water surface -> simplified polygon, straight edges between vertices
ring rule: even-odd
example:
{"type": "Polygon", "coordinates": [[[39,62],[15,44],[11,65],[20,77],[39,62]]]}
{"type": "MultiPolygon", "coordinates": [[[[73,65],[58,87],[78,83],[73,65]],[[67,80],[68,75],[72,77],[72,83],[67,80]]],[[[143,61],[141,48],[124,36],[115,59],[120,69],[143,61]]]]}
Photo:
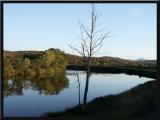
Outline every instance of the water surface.
{"type": "MultiPolygon", "coordinates": [[[[78,85],[76,73],[75,71],[70,71],[68,70],[66,76],[62,76],[62,74],[60,78],[51,79],[49,78],[45,80],[46,79],[37,79],[33,80],[25,79],[14,79],[6,80],[4,95],[5,95],[4,100],[4,117],[38,117],[42,115],[47,112],[55,112],[62,111],[68,108],[78,105],[78,85]]],[[[120,93],[138,85],[154,79],[144,77],[140,77],[136,75],[118,74],[100,74],[92,73],[90,77],[88,94],[87,98],[87,102],[91,101],[92,100],[97,97],[116,94],[120,93]]],[[[78,71],[80,79],[81,85],[81,102],[83,101],[83,97],[85,85],[85,72],[83,71],[78,71]]]]}

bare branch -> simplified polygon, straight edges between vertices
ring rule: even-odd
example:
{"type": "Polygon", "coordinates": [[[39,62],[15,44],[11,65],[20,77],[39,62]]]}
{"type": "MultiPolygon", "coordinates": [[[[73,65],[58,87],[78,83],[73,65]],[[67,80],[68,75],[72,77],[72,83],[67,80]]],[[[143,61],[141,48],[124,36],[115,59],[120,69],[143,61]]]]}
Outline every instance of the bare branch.
{"type": "Polygon", "coordinates": [[[93,55],[99,51],[103,45],[104,44],[101,44],[99,45],[97,50],[93,51],[92,55],[93,55]]]}
{"type": "Polygon", "coordinates": [[[103,28],[98,30],[97,29],[100,24],[96,22],[98,21],[98,19],[100,16],[99,12],[98,12],[96,7],[95,7],[93,3],[92,6],[90,14],[90,18],[91,22],[89,27],[87,27],[79,21],[80,36],[78,37],[81,41],[81,44],[80,49],[77,48],[70,45],[69,46],[84,58],[84,63],[87,64],[85,63],[89,64],[86,66],[89,66],[92,55],[96,54],[101,48],[103,44],[103,42],[108,36],[110,32],[108,32],[104,33],[106,29],[107,28],[103,28]]]}
{"type": "Polygon", "coordinates": [[[106,26],[105,28],[103,28],[99,30],[94,32],[93,37],[94,37],[99,33],[104,32],[102,31],[106,30],[106,26]]]}
{"type": "Polygon", "coordinates": [[[94,49],[100,45],[101,43],[102,45],[102,43],[107,36],[108,38],[108,34],[110,34],[110,32],[108,32],[106,33],[100,37],[98,38],[97,38],[92,47],[92,49],[94,49]]]}
{"type": "Polygon", "coordinates": [[[73,45],[68,44],[69,47],[74,50],[78,53],[83,56],[83,54],[77,49],[72,46],[73,45]]]}
{"type": "Polygon", "coordinates": [[[81,23],[80,24],[79,22],[80,26],[88,36],[90,39],[91,37],[85,26],[81,23]]]}

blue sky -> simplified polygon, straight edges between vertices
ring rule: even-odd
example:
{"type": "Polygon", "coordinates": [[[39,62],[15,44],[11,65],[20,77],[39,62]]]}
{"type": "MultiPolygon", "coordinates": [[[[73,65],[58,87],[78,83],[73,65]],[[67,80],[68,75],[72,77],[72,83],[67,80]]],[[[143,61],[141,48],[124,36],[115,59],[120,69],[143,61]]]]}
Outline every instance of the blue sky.
{"type": "MultiPolygon", "coordinates": [[[[71,53],[71,51],[67,44],[71,44],[78,47],[80,42],[76,35],[79,35],[79,29],[78,20],[87,25],[89,24],[89,11],[91,7],[91,4],[69,4],[62,3],[60,4],[56,3],[51,4],[4,4],[4,50],[11,50],[15,51],[20,50],[45,50],[49,48],[58,48],[68,53],[71,53]]],[[[101,50],[101,54],[96,56],[110,56],[123,58],[128,59],[137,59],[142,57],[148,59],[156,59],[157,51],[156,45],[157,43],[157,21],[156,4],[152,3],[141,4],[116,4],[107,3],[103,4],[96,4],[97,10],[100,12],[101,16],[98,21],[102,27],[107,27],[107,30],[111,30],[111,37],[104,40],[104,44],[101,50]]]]}

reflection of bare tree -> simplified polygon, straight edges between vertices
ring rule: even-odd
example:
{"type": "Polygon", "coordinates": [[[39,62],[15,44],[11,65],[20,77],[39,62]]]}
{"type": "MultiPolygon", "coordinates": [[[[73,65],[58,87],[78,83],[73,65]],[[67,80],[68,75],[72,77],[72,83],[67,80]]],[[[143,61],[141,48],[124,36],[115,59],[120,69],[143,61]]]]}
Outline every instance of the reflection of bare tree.
{"type": "Polygon", "coordinates": [[[97,21],[99,17],[99,13],[98,13],[96,8],[93,3],[92,6],[92,10],[91,8],[90,16],[91,24],[89,28],[85,26],[85,25],[80,22],[79,23],[80,31],[80,35],[79,39],[81,40],[81,45],[79,49],[78,48],[71,45],[69,45],[72,49],[83,57],[83,61],[86,68],[86,83],[84,95],[83,105],[85,105],[87,100],[87,95],[89,82],[90,72],[90,67],[91,57],[96,54],[98,53],[101,48],[103,44],[104,39],[108,37],[109,32],[104,32],[105,29],[104,28],[100,29],[97,29],[99,24],[97,24],[97,21]]]}
{"type": "Polygon", "coordinates": [[[79,75],[77,69],[77,65],[76,68],[76,73],[78,84],[78,86],[79,90],[78,88],[79,93],[78,91],[79,97],[79,107],[81,103],[80,102],[80,87],[81,83],[80,85],[79,75]]]}
{"type": "MultiPolygon", "coordinates": [[[[76,75],[78,84],[78,94],[79,106],[81,105],[81,98],[80,100],[81,94],[80,95],[81,91],[80,93],[81,85],[79,77],[79,74],[77,69],[77,65],[76,66],[76,72],[73,74],[73,73],[69,75],[75,75],[76,75]]],[[[75,57],[74,60],[75,61],[76,61],[75,57]]],[[[76,64],[79,64],[77,62],[76,62],[76,64]]],[[[72,51],[73,53],[73,48],[72,51]]]]}

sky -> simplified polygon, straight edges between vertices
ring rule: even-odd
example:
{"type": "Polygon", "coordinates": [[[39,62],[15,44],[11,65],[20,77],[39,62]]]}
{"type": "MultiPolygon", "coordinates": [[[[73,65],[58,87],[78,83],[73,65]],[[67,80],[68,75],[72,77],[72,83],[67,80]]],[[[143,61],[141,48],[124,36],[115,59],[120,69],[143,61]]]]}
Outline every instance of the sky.
{"type": "MultiPolygon", "coordinates": [[[[6,3],[4,5],[4,46],[4,50],[18,51],[21,50],[46,50],[50,48],[57,48],[62,50],[68,53],[73,53],[68,44],[71,44],[78,48],[80,41],[76,36],[80,34],[78,21],[80,20],[84,25],[90,25],[89,13],[91,9],[91,4],[87,3],[78,4],[72,3],[59,3],[53,3],[25,4],[21,3],[17,4],[16,3],[12,4],[6,3]]],[[[111,31],[110,37],[105,39],[102,47],[99,54],[94,56],[107,56],[118,57],[126,59],[131,59],[133,60],[141,58],[150,59],[157,59],[157,20],[157,12],[155,3],[137,3],[133,4],[125,3],[102,3],[95,4],[98,11],[101,15],[98,20],[98,22],[102,28],[107,27],[106,31],[111,31]]]]}

